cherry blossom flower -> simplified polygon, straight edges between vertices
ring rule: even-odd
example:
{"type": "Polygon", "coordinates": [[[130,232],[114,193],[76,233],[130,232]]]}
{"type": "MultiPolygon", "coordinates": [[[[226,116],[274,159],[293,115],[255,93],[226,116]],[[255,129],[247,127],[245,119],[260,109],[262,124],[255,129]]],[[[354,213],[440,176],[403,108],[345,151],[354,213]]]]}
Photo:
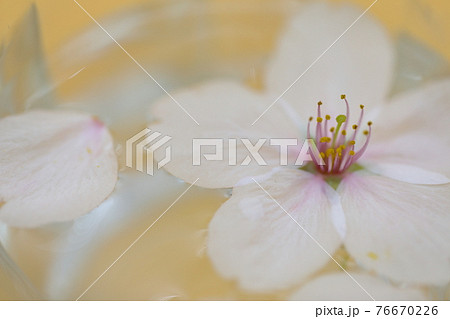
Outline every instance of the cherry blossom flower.
{"type": "Polygon", "coordinates": [[[46,69],[40,42],[36,9],[34,5],[28,14],[13,34],[12,41],[0,54],[0,221],[14,227],[34,227],[53,222],[68,221],[87,213],[100,204],[113,190],[117,180],[118,166],[112,138],[106,126],[93,116],[84,113],[51,109],[54,105],[46,92],[52,87],[48,80],[46,69]]]}
{"type": "MultiPolygon", "coordinates": [[[[196,124],[167,97],[154,104],[152,129],[172,137],[172,161],[165,166],[170,173],[188,182],[207,188],[232,188],[232,196],[218,209],[209,226],[207,250],[214,267],[223,277],[237,281],[241,288],[253,291],[268,291],[287,288],[300,283],[326,264],[342,243],[359,265],[397,281],[421,284],[444,284],[450,279],[450,223],[449,144],[448,129],[450,80],[442,80],[388,99],[394,63],[394,55],[391,43],[383,28],[366,14],[291,88],[265,113],[268,107],[360,15],[361,11],[351,7],[318,3],[305,6],[289,23],[265,72],[265,87],[262,93],[235,82],[218,80],[179,92],[173,95],[201,125],[196,124]],[[205,161],[199,166],[192,166],[192,139],[197,138],[248,138],[254,141],[260,138],[291,138],[306,139],[308,135],[316,141],[326,165],[279,166],[280,147],[264,144],[259,152],[268,165],[257,165],[254,160],[247,165],[230,166],[227,157],[222,161],[205,161]]],[[[238,164],[248,155],[242,142],[237,141],[238,164]]],[[[295,160],[298,150],[294,149],[288,155],[295,160]]]]}

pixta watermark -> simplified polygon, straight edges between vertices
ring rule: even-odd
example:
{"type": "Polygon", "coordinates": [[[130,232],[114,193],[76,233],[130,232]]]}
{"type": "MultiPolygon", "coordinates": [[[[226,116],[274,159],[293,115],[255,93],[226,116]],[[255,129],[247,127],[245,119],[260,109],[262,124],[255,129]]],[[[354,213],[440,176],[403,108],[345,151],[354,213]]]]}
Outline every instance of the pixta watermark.
{"type": "MultiPolygon", "coordinates": [[[[267,166],[269,161],[271,165],[276,164],[280,166],[303,166],[307,162],[313,162],[318,165],[325,165],[324,161],[313,139],[300,140],[295,138],[261,138],[255,141],[247,138],[193,138],[191,147],[192,161],[192,166],[200,166],[206,161],[224,161],[230,166],[249,166],[251,163],[262,166],[267,166]],[[270,159],[264,158],[270,155],[270,159]]],[[[147,128],[143,130],[126,141],[126,166],[144,172],[144,161],[146,166],[145,172],[150,175],[154,174],[155,168],[160,169],[172,160],[172,147],[168,144],[172,137],[151,130],[147,128]],[[154,153],[165,146],[163,157],[154,163],[154,153]]]]}

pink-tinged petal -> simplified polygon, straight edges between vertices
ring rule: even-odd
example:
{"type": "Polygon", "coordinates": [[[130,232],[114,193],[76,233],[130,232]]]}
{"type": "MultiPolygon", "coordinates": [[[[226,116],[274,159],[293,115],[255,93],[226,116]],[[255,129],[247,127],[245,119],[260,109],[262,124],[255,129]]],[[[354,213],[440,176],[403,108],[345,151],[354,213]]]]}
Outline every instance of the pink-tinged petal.
{"type": "Polygon", "coordinates": [[[413,288],[397,287],[387,281],[377,277],[366,274],[354,273],[349,273],[357,282],[357,283],[345,273],[342,272],[323,275],[307,283],[290,297],[291,300],[308,300],[317,301],[321,300],[328,301],[372,300],[365,290],[377,301],[386,300],[424,300],[427,298],[421,290],[413,288]]]}
{"type": "MultiPolygon", "coordinates": [[[[172,160],[164,167],[172,174],[188,182],[192,182],[199,178],[197,185],[212,188],[230,187],[245,177],[259,175],[269,171],[280,163],[278,146],[270,146],[267,140],[262,147],[260,153],[267,165],[260,165],[250,156],[252,160],[248,165],[240,165],[249,154],[245,145],[241,142],[241,138],[249,138],[254,146],[259,139],[268,138],[296,138],[298,134],[297,129],[282,112],[278,112],[272,116],[262,119],[253,126],[251,125],[271,100],[237,83],[216,81],[182,91],[174,95],[175,99],[186,109],[199,124],[198,126],[171,98],[165,97],[157,102],[152,111],[153,118],[156,122],[150,125],[150,129],[172,137],[170,143],[172,150],[172,160]],[[223,160],[206,160],[202,155],[216,152],[215,146],[202,146],[201,151],[201,165],[193,166],[193,142],[195,138],[222,139],[224,152],[223,160]],[[229,148],[229,139],[237,139],[237,159],[235,164],[230,164],[229,148]]],[[[158,161],[165,156],[165,152],[155,152],[155,157],[158,161]]]]}
{"type": "MultiPolygon", "coordinates": [[[[277,52],[268,67],[266,80],[268,89],[272,94],[274,99],[281,94],[299,77],[304,74],[298,81],[283,97],[298,111],[302,118],[308,119],[318,101],[323,101],[326,113],[334,117],[345,112],[345,105],[340,103],[339,96],[346,93],[351,105],[363,104],[372,106],[382,101],[386,96],[390,87],[393,68],[394,55],[389,38],[382,26],[371,18],[369,12],[362,17],[340,38],[341,34],[361,15],[364,9],[346,5],[332,5],[321,2],[307,6],[287,24],[285,33],[280,40],[277,52]],[[325,54],[325,52],[336,40],[336,42],[325,54]],[[308,69],[316,61],[314,65],[308,69]]],[[[352,118],[357,118],[358,112],[353,112],[352,118]]],[[[270,115],[276,113],[272,110],[270,115]]]]}
{"type": "Polygon", "coordinates": [[[285,169],[278,172],[268,179],[259,183],[292,217],[285,213],[268,194],[256,183],[234,188],[232,197],[217,211],[209,226],[208,253],[216,270],[225,278],[236,280],[241,288],[252,291],[262,292],[286,288],[298,283],[327,263],[331,259],[318,243],[331,255],[341,245],[341,240],[332,223],[331,218],[336,203],[328,198],[333,195],[338,196],[333,189],[316,176],[299,170],[285,169]],[[305,229],[316,241],[309,237],[305,229]],[[296,220],[304,230],[295,222],[296,220]]]}
{"type": "Polygon", "coordinates": [[[351,174],[344,179],[338,188],[347,222],[347,236],[344,241],[348,252],[363,266],[397,281],[430,284],[445,284],[450,278],[450,221],[449,206],[450,184],[440,185],[419,185],[406,183],[380,176],[376,176],[361,172],[351,174]]]}
{"type": "Polygon", "coordinates": [[[40,111],[32,111],[18,115],[6,117],[0,120],[0,200],[3,204],[0,208],[0,220],[12,226],[21,227],[33,227],[48,223],[70,220],[87,213],[101,203],[113,190],[117,179],[118,167],[112,139],[106,127],[97,120],[88,115],[70,112],[40,111]]]}

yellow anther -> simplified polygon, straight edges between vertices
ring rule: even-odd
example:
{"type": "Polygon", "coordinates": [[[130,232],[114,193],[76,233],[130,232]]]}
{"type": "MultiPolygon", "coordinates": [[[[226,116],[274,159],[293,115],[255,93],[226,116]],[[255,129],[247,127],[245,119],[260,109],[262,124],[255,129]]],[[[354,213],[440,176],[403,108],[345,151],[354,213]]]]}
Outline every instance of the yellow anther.
{"type": "Polygon", "coordinates": [[[356,142],[353,140],[348,143],[350,145],[355,145],[356,142]]]}
{"type": "Polygon", "coordinates": [[[355,154],[355,152],[353,150],[349,152],[349,154],[350,156],[354,156],[355,154]]]}
{"type": "Polygon", "coordinates": [[[335,129],[334,127],[331,127],[330,130],[331,133],[333,133],[335,129]]]}
{"type": "Polygon", "coordinates": [[[345,136],[346,134],[346,130],[342,130],[341,134],[345,136]]]}
{"type": "Polygon", "coordinates": [[[335,153],[335,150],[332,148],[328,148],[326,151],[326,155],[328,156],[335,153]]]}
{"type": "Polygon", "coordinates": [[[344,149],[346,148],[346,144],[345,146],[344,144],[340,146],[343,150],[344,149]]]}
{"type": "Polygon", "coordinates": [[[363,133],[364,135],[368,135],[369,133],[368,129],[367,131],[366,129],[363,133]]]}
{"type": "Polygon", "coordinates": [[[364,109],[365,106],[361,104],[360,107],[362,109],[364,109]]]}
{"type": "Polygon", "coordinates": [[[323,104],[322,101],[320,101],[317,103],[319,107],[320,106],[323,104]]]}
{"type": "Polygon", "coordinates": [[[373,124],[372,121],[370,121],[367,123],[369,127],[370,126],[373,124]]]}
{"type": "Polygon", "coordinates": [[[313,119],[313,117],[311,117],[310,116],[309,121],[312,121],[313,119]]]}
{"type": "Polygon", "coordinates": [[[326,143],[331,141],[331,138],[329,137],[322,137],[320,140],[321,143],[325,143],[324,142],[326,143]]]}
{"type": "Polygon", "coordinates": [[[324,160],[325,158],[325,153],[321,152],[320,151],[320,155],[324,160]]]}
{"type": "Polygon", "coordinates": [[[317,122],[320,123],[324,120],[320,117],[317,117],[317,122]]]}
{"type": "Polygon", "coordinates": [[[326,120],[330,120],[331,119],[330,115],[326,115],[325,119],[326,117],[326,120]]]}
{"type": "Polygon", "coordinates": [[[355,123],[352,127],[355,131],[358,127],[355,123]]]}
{"type": "Polygon", "coordinates": [[[343,93],[341,96],[341,99],[345,99],[346,97],[345,93],[344,95],[343,93]]]}

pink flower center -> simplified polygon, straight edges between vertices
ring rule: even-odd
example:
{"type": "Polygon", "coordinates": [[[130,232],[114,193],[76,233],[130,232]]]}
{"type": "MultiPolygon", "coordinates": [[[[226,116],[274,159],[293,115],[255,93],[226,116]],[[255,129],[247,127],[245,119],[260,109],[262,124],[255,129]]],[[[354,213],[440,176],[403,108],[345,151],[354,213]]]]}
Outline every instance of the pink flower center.
{"type": "Polygon", "coordinates": [[[307,129],[307,138],[313,138],[326,165],[319,165],[315,163],[316,170],[321,174],[332,175],[342,174],[360,158],[367,148],[370,139],[372,122],[367,122],[368,130],[361,131],[366,137],[365,142],[359,150],[355,150],[356,138],[360,132],[360,128],[364,115],[364,105],[360,105],[361,111],[359,119],[357,124],[353,124],[351,129],[352,133],[348,132],[348,121],[350,113],[350,107],[345,95],[341,95],[341,99],[345,101],[346,107],[346,115],[342,114],[336,117],[336,125],[334,126],[330,123],[331,119],[330,115],[326,115],[323,119],[321,112],[322,102],[318,102],[315,136],[314,139],[311,134],[311,124],[314,118],[310,116],[307,129]]]}

